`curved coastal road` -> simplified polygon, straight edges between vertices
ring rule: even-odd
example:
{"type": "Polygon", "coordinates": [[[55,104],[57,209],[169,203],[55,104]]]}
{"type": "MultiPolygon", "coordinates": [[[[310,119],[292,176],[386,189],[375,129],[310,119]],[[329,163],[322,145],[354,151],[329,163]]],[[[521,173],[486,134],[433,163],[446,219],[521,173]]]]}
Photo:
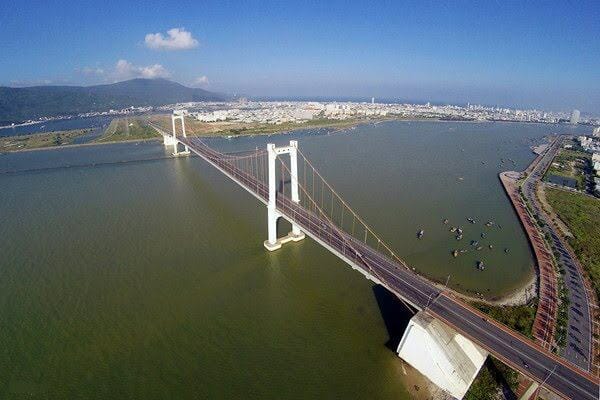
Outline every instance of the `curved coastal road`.
{"type": "Polygon", "coordinates": [[[558,261],[565,273],[563,277],[565,286],[568,290],[570,303],[568,313],[566,345],[562,353],[566,359],[586,371],[590,370],[592,347],[592,330],[591,311],[585,287],[584,278],[576,261],[568,250],[560,235],[540,205],[536,193],[536,188],[557,153],[561,148],[564,138],[559,135],[548,147],[540,160],[525,180],[523,184],[523,194],[533,209],[533,213],[543,220],[546,225],[540,229],[549,238],[554,248],[558,250],[558,261]]]}

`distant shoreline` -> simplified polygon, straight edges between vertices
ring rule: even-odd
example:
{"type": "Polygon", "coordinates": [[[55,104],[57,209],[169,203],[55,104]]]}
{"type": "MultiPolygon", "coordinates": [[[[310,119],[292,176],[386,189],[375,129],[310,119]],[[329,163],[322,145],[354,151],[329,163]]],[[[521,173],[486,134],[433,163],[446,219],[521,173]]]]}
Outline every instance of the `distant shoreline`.
{"type": "MultiPolygon", "coordinates": [[[[475,124],[486,123],[521,123],[551,125],[547,123],[539,122],[507,121],[454,120],[434,118],[411,118],[389,117],[384,117],[365,120],[355,120],[346,122],[343,120],[331,120],[331,124],[327,124],[307,126],[300,125],[279,130],[275,130],[267,132],[252,132],[246,133],[242,132],[233,134],[227,131],[217,132],[207,135],[188,135],[207,138],[215,138],[219,137],[226,138],[230,137],[235,138],[240,137],[277,135],[313,129],[325,129],[330,128],[336,132],[367,124],[377,124],[385,122],[397,121],[402,122],[435,122],[446,123],[450,122],[475,124]]],[[[132,143],[143,141],[161,140],[160,135],[155,138],[142,138],[122,139],[106,141],[98,141],[98,139],[85,143],[71,144],[53,145],[41,147],[10,149],[0,150],[0,154],[28,151],[32,151],[89,146],[101,144],[132,143]]],[[[0,140],[9,140],[16,137],[54,135],[58,133],[57,131],[52,131],[0,137],[0,140]]],[[[25,124],[31,125],[36,123],[25,124]]],[[[117,116],[116,119],[121,117],[117,116]]]]}

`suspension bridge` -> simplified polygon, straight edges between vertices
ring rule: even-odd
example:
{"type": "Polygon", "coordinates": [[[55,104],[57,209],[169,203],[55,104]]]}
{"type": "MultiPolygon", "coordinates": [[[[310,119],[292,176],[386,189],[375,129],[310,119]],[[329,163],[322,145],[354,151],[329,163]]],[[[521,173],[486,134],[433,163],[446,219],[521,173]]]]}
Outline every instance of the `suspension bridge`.
{"type": "MultiPolygon", "coordinates": [[[[270,251],[276,250],[286,243],[304,239],[305,235],[310,237],[372,281],[383,286],[413,310],[452,329],[473,346],[483,350],[483,361],[488,353],[559,396],[567,399],[598,400],[600,393],[598,377],[584,371],[551,352],[548,345],[541,345],[493,320],[418,274],[404,262],[344,200],[324,178],[301,150],[296,141],[290,141],[288,146],[278,147],[269,143],[266,148],[231,154],[223,153],[211,148],[202,138],[186,136],[184,117],[175,113],[172,117],[172,134],[157,125],[151,124],[164,138],[165,145],[173,146],[175,155],[195,153],[248,192],[267,207],[268,233],[264,246],[270,251]],[[277,221],[281,217],[292,225],[291,232],[281,237],[277,236],[277,221]],[[177,135],[176,120],[181,120],[181,134],[177,135]]],[[[441,372],[448,380],[453,375],[464,373],[462,362],[451,363],[450,370],[441,372]]],[[[484,361],[470,369],[471,378],[467,380],[467,389],[484,361]]],[[[436,337],[438,345],[444,340],[436,337]]]]}

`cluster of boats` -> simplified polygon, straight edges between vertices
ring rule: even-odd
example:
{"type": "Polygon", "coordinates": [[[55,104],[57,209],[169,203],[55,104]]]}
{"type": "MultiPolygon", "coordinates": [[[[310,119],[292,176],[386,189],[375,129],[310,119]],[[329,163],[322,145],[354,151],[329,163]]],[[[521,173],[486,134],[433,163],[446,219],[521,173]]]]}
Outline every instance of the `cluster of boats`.
{"type": "MultiPolygon", "coordinates": [[[[463,239],[463,228],[460,226],[451,226],[449,230],[450,232],[455,234],[455,238],[458,242],[463,239]]],[[[477,240],[471,240],[470,246],[473,250],[480,251],[485,247],[477,240]]],[[[460,249],[454,249],[451,253],[454,258],[458,257],[461,254],[467,253],[470,249],[466,248],[462,248],[460,249]]],[[[476,263],[476,268],[481,271],[485,269],[485,263],[479,259],[476,263]]],[[[483,224],[487,227],[497,226],[500,230],[502,227],[496,224],[493,220],[490,220],[483,224]]],[[[426,232],[422,229],[417,232],[417,238],[421,240],[426,232]]],[[[471,224],[476,224],[477,222],[474,218],[468,217],[465,219],[471,224]]],[[[484,240],[487,236],[487,232],[481,232],[480,237],[484,240]]],[[[449,225],[449,219],[443,219],[443,225],[449,225]]],[[[491,243],[486,246],[491,250],[495,247],[491,243]]],[[[505,247],[504,252],[508,254],[509,249],[505,247]]]]}
{"type": "Polygon", "coordinates": [[[456,240],[461,240],[463,237],[463,230],[460,226],[458,227],[451,227],[449,232],[456,233],[456,237],[455,235],[456,240]]]}
{"type": "MultiPolygon", "coordinates": [[[[463,228],[459,226],[452,226],[449,231],[456,234],[455,239],[460,241],[463,237],[463,228]]],[[[477,251],[483,250],[484,246],[480,244],[479,240],[471,240],[470,245],[471,248],[477,251]]],[[[451,253],[454,258],[458,257],[461,254],[466,253],[469,251],[466,247],[461,249],[454,249],[451,253]]],[[[485,263],[479,259],[476,263],[476,268],[481,271],[485,269],[485,263]]],[[[490,220],[483,224],[487,227],[497,226],[501,230],[501,226],[496,224],[494,221],[490,220]]],[[[467,221],[471,224],[476,224],[477,222],[474,218],[466,217],[467,221]]],[[[480,237],[484,240],[487,236],[487,232],[481,232],[480,237]]],[[[443,219],[443,224],[446,225],[449,223],[449,219],[443,219]]],[[[490,243],[487,247],[491,250],[495,247],[490,243]]],[[[509,252],[509,248],[505,248],[505,253],[509,252]]]]}

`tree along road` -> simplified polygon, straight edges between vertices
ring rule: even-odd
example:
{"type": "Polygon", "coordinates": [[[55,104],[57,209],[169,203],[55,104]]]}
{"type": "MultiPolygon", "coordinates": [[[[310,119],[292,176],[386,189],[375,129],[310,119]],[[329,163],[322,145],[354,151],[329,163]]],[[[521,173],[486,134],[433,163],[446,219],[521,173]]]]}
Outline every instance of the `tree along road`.
{"type": "Polygon", "coordinates": [[[590,306],[582,272],[571,254],[567,249],[559,233],[552,222],[542,208],[536,194],[536,188],[555,156],[562,146],[564,138],[559,135],[545,151],[543,156],[525,180],[522,187],[524,196],[530,205],[532,213],[545,223],[541,228],[542,232],[556,250],[553,255],[564,273],[563,278],[565,287],[568,291],[569,301],[566,344],[561,353],[565,358],[586,371],[590,370],[592,346],[592,326],[590,306]]]}

